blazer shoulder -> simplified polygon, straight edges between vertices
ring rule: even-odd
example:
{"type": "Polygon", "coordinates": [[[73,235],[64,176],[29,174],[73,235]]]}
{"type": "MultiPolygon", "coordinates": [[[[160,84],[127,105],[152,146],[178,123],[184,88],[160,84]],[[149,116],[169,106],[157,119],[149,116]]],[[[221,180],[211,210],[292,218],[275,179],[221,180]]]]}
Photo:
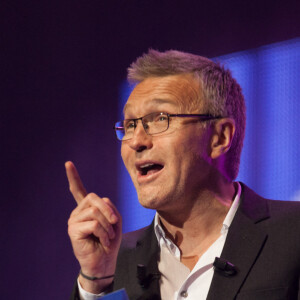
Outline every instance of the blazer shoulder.
{"type": "Polygon", "coordinates": [[[284,209],[284,211],[289,211],[287,212],[294,211],[296,212],[294,213],[299,213],[300,211],[300,201],[296,201],[280,200],[267,199],[267,201],[271,209],[272,209],[275,211],[284,209]]]}
{"type": "Polygon", "coordinates": [[[153,228],[153,224],[147,226],[134,231],[128,232],[123,234],[122,238],[121,249],[135,248],[141,240],[142,240],[148,237],[151,233],[153,228]]]}
{"type": "Polygon", "coordinates": [[[278,222],[281,220],[285,220],[291,224],[296,222],[299,226],[300,228],[300,202],[296,201],[292,201],[272,200],[267,200],[268,205],[269,207],[269,211],[272,218],[278,222]]]}
{"type": "Polygon", "coordinates": [[[285,218],[294,219],[300,222],[300,202],[296,201],[288,201],[268,199],[261,196],[257,194],[243,183],[241,183],[242,187],[241,205],[240,209],[243,213],[251,218],[256,221],[270,218],[274,220],[287,219],[285,218]]]}

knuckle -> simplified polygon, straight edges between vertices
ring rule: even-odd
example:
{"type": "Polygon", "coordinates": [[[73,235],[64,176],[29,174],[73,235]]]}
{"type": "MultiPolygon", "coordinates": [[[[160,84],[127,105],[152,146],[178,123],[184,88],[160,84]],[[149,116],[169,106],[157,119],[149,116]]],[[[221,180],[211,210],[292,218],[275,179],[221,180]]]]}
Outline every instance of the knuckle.
{"type": "Polygon", "coordinates": [[[77,208],[76,208],[71,212],[70,217],[71,218],[72,218],[76,215],[77,211],[77,208]]]}
{"type": "Polygon", "coordinates": [[[102,198],[105,203],[111,203],[110,199],[108,197],[104,197],[102,198]]]}
{"type": "Polygon", "coordinates": [[[71,226],[68,226],[68,235],[71,236],[72,232],[71,226]]]}
{"type": "Polygon", "coordinates": [[[94,193],[88,193],[86,197],[86,198],[88,201],[92,201],[98,196],[94,193]]]}
{"type": "Polygon", "coordinates": [[[69,225],[68,228],[68,234],[70,237],[73,236],[74,233],[74,229],[72,225],[69,225]]]}
{"type": "Polygon", "coordinates": [[[98,230],[100,226],[98,225],[100,225],[98,221],[96,220],[92,220],[94,221],[90,221],[92,222],[91,225],[91,229],[94,231],[98,230]]]}
{"type": "Polygon", "coordinates": [[[73,224],[73,220],[75,216],[75,214],[76,213],[72,212],[68,220],[68,224],[69,226],[72,222],[73,224]]]}
{"type": "Polygon", "coordinates": [[[69,218],[67,223],[68,227],[68,228],[72,228],[72,225],[73,227],[76,223],[75,214],[73,211],[69,218]]]}
{"type": "Polygon", "coordinates": [[[89,209],[91,214],[93,215],[97,215],[99,211],[97,207],[93,206],[92,205],[89,209]]]}

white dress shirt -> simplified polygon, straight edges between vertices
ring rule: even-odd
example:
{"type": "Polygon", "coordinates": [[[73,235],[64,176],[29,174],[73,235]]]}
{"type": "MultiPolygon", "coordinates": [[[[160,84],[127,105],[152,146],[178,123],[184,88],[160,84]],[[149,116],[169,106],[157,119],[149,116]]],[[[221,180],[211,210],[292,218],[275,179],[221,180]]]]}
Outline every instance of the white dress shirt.
{"type": "Polygon", "coordinates": [[[156,213],[154,227],[156,236],[160,246],[160,256],[161,258],[158,264],[158,267],[161,274],[160,286],[161,298],[164,300],[175,300],[186,299],[205,300],[207,297],[214,273],[213,264],[216,257],[220,257],[225,243],[228,231],[240,203],[241,187],[239,183],[237,182],[238,189],[234,200],[223,222],[223,225],[218,238],[199,259],[192,271],[180,262],[181,254],[179,248],[166,236],[162,227],[161,227],[158,214],[156,213]]]}
{"type": "MultiPolygon", "coordinates": [[[[219,237],[199,259],[192,271],[180,262],[181,254],[179,248],[166,236],[164,231],[160,224],[159,217],[156,212],[154,226],[155,233],[160,247],[160,260],[158,264],[158,268],[161,274],[160,284],[161,298],[164,300],[178,300],[182,299],[205,300],[207,297],[212,280],[214,271],[213,267],[213,263],[216,257],[220,257],[222,251],[225,243],[228,231],[240,203],[241,188],[240,183],[236,182],[238,189],[235,198],[223,222],[223,225],[219,237]]],[[[96,295],[83,290],[78,279],[79,294],[81,300],[96,300],[105,294],[103,293],[96,295]]]]}

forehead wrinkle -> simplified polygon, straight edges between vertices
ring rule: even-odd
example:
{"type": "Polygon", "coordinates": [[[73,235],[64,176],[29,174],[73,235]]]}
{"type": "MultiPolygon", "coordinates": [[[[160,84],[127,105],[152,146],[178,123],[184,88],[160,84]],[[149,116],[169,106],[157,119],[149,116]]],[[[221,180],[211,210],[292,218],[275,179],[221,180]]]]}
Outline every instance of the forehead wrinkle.
{"type": "Polygon", "coordinates": [[[123,114],[125,114],[129,108],[136,107],[129,102],[138,103],[137,99],[145,99],[144,106],[145,102],[158,101],[153,104],[172,104],[178,108],[182,113],[195,112],[200,111],[200,107],[203,106],[201,94],[201,87],[198,80],[196,80],[192,74],[183,74],[179,75],[174,75],[162,77],[152,77],[148,78],[136,85],[123,109],[123,114]]]}
{"type": "MultiPolygon", "coordinates": [[[[150,106],[156,105],[169,104],[173,106],[178,106],[176,105],[178,104],[171,100],[159,98],[154,98],[156,99],[152,99],[147,102],[145,106],[150,106]]],[[[132,104],[127,102],[124,107],[123,111],[123,115],[125,115],[126,110],[127,110],[134,106],[132,104]]]]}
{"type": "Polygon", "coordinates": [[[168,93],[177,103],[178,108],[180,109],[181,113],[198,113],[202,111],[203,105],[202,87],[199,81],[195,78],[193,74],[186,73],[188,74],[184,74],[169,76],[170,80],[169,82],[160,82],[159,88],[162,88],[164,91],[164,93],[168,93]]]}

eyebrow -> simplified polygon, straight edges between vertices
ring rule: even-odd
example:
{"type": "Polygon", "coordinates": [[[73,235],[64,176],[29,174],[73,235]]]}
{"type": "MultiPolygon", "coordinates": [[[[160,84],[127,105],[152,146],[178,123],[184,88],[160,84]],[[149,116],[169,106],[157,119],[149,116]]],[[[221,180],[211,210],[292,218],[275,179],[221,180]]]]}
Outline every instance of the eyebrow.
{"type": "MultiPolygon", "coordinates": [[[[175,102],[167,99],[154,98],[156,99],[151,100],[151,102],[149,102],[149,106],[156,105],[166,104],[170,104],[174,106],[177,106],[175,102]]],[[[126,103],[123,109],[123,115],[125,115],[126,110],[128,110],[131,106],[132,108],[132,105],[127,103],[126,103]]]]}

